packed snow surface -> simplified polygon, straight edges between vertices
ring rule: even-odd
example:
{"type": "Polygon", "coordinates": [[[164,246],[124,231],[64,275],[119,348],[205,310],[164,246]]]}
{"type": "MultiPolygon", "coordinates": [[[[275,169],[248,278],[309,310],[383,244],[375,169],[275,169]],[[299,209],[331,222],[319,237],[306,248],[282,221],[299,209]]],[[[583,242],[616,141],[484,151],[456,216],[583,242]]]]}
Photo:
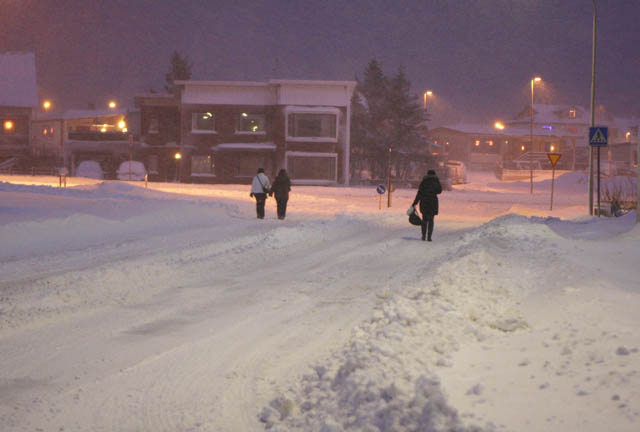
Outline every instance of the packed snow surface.
{"type": "Polygon", "coordinates": [[[433,242],[420,242],[419,229],[408,224],[406,213],[416,191],[400,189],[393,196],[391,208],[381,207],[374,187],[349,188],[293,186],[286,221],[276,220],[274,200],[268,199],[266,220],[257,220],[248,185],[194,185],[106,181],[69,177],[67,188],[59,188],[57,178],[0,176],[0,421],[0,431],[34,431],[138,430],[143,431],[518,431],[640,431],[640,266],[640,234],[634,211],[617,218],[587,217],[585,175],[574,172],[555,179],[554,210],[549,212],[550,179],[536,179],[532,196],[529,182],[499,182],[492,175],[469,172],[469,182],[441,195],[433,242]]]}

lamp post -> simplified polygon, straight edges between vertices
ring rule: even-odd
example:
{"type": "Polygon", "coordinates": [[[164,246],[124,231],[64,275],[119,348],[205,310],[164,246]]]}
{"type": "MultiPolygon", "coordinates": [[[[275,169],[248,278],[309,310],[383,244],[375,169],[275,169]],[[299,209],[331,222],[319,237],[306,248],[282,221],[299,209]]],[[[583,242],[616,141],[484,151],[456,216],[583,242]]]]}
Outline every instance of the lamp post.
{"type": "MultiPolygon", "coordinates": [[[[592,39],[592,69],[591,92],[590,117],[590,127],[595,127],[595,89],[596,67],[596,27],[597,17],[595,0],[592,0],[593,8],[592,39]]],[[[593,215],[593,146],[592,147],[589,142],[589,181],[588,185],[589,205],[589,215],[593,215]]],[[[601,210],[598,209],[598,216],[601,210]]],[[[598,153],[600,150],[598,146],[598,153]]]]}
{"type": "Polygon", "coordinates": [[[530,147],[529,151],[530,155],[529,157],[530,171],[530,194],[533,194],[533,162],[532,158],[533,154],[532,155],[533,149],[533,126],[534,106],[533,108],[534,102],[534,84],[541,81],[541,77],[536,77],[531,80],[531,99],[530,122],[530,147]]]}

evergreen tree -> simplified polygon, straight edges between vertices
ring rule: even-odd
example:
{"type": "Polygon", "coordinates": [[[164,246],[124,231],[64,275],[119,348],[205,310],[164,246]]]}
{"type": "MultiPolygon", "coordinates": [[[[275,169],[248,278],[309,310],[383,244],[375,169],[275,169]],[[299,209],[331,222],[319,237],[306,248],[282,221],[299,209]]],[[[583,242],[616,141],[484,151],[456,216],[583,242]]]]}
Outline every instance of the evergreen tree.
{"type": "Polygon", "coordinates": [[[174,51],[170,60],[170,65],[168,71],[165,75],[165,90],[173,94],[176,90],[174,82],[178,80],[189,80],[191,77],[191,70],[193,65],[189,60],[187,56],[182,56],[178,51],[174,51]]]}
{"type": "Polygon", "coordinates": [[[352,119],[351,130],[353,170],[369,169],[374,178],[382,179],[387,176],[389,155],[398,177],[404,177],[413,154],[424,152],[424,138],[423,138],[425,118],[418,97],[410,92],[411,83],[407,80],[403,67],[399,68],[397,73],[391,80],[385,76],[378,62],[374,58],[366,68],[363,80],[359,80],[351,102],[352,119]],[[392,149],[391,156],[388,149],[392,149]]]}

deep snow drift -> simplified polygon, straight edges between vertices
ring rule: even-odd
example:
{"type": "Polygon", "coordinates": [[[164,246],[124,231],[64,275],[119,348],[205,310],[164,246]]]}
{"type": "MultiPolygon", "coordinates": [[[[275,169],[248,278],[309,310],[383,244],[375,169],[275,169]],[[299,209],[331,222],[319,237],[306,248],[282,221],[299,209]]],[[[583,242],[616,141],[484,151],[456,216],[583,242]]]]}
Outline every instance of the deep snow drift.
{"type": "Polygon", "coordinates": [[[266,220],[258,221],[246,186],[149,184],[70,179],[72,188],[59,189],[55,178],[1,177],[0,191],[0,430],[162,430],[473,431],[603,431],[636,431],[640,426],[639,280],[640,232],[633,212],[619,218],[599,219],[586,216],[585,176],[573,173],[556,179],[554,211],[549,212],[549,180],[537,181],[531,197],[528,182],[500,182],[488,175],[471,173],[470,182],[442,194],[433,243],[423,243],[404,213],[416,191],[398,190],[392,208],[379,210],[375,188],[294,187],[286,221],[276,221],[274,201],[268,200],[266,220]]]}

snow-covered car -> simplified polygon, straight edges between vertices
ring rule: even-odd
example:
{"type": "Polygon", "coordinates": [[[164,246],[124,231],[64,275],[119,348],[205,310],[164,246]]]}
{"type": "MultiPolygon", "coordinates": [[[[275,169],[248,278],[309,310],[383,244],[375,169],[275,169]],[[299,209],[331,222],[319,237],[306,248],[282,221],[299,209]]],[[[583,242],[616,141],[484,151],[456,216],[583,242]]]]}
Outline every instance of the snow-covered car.
{"type": "Polygon", "coordinates": [[[120,180],[127,180],[140,181],[144,180],[147,173],[143,163],[138,161],[131,161],[131,171],[129,168],[130,161],[124,161],[119,167],[117,171],[117,178],[120,180]]]}
{"type": "Polygon", "coordinates": [[[88,160],[86,161],[82,161],[77,167],[75,172],[75,176],[79,177],[83,177],[102,180],[104,177],[104,173],[99,163],[95,161],[88,160]]]}

